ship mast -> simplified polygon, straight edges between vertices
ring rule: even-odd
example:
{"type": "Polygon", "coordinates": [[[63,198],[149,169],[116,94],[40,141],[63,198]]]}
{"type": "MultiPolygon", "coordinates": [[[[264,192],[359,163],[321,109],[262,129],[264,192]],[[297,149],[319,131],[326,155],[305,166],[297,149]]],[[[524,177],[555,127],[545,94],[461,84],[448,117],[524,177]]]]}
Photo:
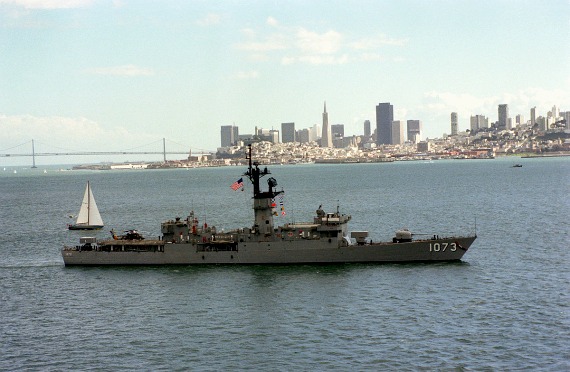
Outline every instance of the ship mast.
{"type": "Polygon", "coordinates": [[[277,181],[272,177],[268,178],[268,191],[262,192],[260,186],[260,179],[270,173],[266,166],[263,170],[261,170],[257,161],[254,162],[252,158],[252,148],[250,143],[245,158],[249,160],[248,170],[244,175],[249,178],[253,186],[254,211],[255,221],[254,229],[261,234],[268,235],[273,234],[273,223],[272,200],[284,191],[277,191],[274,189],[277,185],[277,181]]]}

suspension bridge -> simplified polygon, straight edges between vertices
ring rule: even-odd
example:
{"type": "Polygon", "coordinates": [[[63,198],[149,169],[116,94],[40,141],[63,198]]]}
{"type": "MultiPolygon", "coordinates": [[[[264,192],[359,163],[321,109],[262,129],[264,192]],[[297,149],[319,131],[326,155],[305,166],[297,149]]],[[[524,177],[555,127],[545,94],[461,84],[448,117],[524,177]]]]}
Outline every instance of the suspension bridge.
{"type": "MultiPolygon", "coordinates": [[[[191,148],[187,151],[167,151],[166,146],[167,140],[164,137],[163,139],[152,143],[143,145],[136,148],[117,151],[76,151],[65,149],[60,149],[63,151],[51,152],[35,152],[35,142],[33,139],[25,143],[17,145],[7,149],[0,150],[0,158],[27,157],[32,157],[32,168],[36,168],[36,157],[61,156],[91,156],[128,155],[163,155],[163,162],[167,162],[166,155],[185,155],[187,156],[201,154],[207,154],[211,152],[203,149],[193,149],[191,148]],[[142,148],[147,148],[152,145],[156,145],[160,142],[162,143],[162,147],[161,151],[143,150],[139,150],[142,148]],[[27,145],[31,145],[30,152],[7,152],[27,145]]],[[[185,146],[173,141],[167,141],[179,146],[185,146]]]]}

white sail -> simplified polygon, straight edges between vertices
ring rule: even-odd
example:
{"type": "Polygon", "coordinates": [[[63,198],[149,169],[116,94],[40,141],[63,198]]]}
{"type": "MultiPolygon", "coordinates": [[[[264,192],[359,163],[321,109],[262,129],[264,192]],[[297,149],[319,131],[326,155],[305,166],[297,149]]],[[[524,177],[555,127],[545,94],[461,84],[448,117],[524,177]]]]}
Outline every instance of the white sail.
{"type": "Polygon", "coordinates": [[[97,226],[98,225],[102,226],[103,222],[99,212],[92,192],[88,181],[86,188],[80,210],[77,219],[76,224],[79,225],[97,226]]]}

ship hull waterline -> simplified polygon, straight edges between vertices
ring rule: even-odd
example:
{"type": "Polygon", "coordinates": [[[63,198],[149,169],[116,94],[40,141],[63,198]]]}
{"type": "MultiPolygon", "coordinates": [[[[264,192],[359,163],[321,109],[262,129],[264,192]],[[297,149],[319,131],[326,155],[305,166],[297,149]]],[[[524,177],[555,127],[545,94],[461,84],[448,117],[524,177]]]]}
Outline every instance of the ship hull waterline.
{"type": "Polygon", "coordinates": [[[238,245],[235,250],[213,251],[199,251],[195,245],[188,243],[163,243],[154,251],[125,251],[81,250],[73,248],[64,248],[62,255],[66,266],[80,265],[85,266],[114,265],[198,265],[221,264],[321,264],[358,263],[391,263],[460,261],[477,236],[468,236],[397,243],[380,243],[361,245],[352,245],[339,247],[332,244],[328,247],[318,244],[291,244],[285,241],[272,241],[260,243],[238,245]]]}

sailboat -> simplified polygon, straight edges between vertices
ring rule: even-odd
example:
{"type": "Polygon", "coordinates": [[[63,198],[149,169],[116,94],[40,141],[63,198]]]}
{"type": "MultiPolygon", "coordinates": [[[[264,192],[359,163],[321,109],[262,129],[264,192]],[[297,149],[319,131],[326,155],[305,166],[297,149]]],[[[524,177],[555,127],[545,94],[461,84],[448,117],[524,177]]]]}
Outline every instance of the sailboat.
{"type": "Polygon", "coordinates": [[[68,225],[69,230],[96,230],[101,229],[104,225],[95,201],[90,185],[88,180],[87,184],[83,199],[77,219],[76,224],[72,225],[68,225]]]}

